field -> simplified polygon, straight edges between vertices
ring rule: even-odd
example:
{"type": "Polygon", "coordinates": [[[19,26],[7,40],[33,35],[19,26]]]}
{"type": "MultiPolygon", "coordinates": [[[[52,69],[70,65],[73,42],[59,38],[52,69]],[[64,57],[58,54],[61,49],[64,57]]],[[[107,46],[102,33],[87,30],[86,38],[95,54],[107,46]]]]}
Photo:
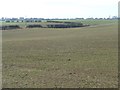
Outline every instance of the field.
{"type": "Polygon", "coordinates": [[[93,87],[102,88],[117,88],[118,86],[118,31],[117,22],[115,21],[105,22],[107,23],[101,21],[101,22],[94,24],[96,22],[93,22],[92,26],[88,27],[76,28],[66,28],[62,29],[50,28],[38,28],[28,29],[22,30],[24,29],[14,30],[8,30],[2,31],[2,36],[3,40],[2,45],[2,49],[3,77],[3,87],[8,88],[6,87],[13,88],[55,88],[53,87],[62,88],[95,88],[93,87]]]}
{"type": "MultiPolygon", "coordinates": [[[[94,25],[98,25],[109,24],[115,24],[116,23],[117,25],[117,20],[53,20],[56,21],[69,22],[80,22],[84,24],[94,25]]],[[[10,22],[12,23],[6,22],[2,22],[2,25],[18,25],[22,27],[25,27],[26,25],[33,24],[46,24],[45,20],[44,22],[10,22]]]]}

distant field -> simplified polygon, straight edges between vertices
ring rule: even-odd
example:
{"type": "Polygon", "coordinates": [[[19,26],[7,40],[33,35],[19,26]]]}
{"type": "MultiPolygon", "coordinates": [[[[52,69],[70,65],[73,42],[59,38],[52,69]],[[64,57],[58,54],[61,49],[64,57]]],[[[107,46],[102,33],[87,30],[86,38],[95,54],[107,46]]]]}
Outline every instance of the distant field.
{"type": "MultiPolygon", "coordinates": [[[[80,22],[84,24],[92,25],[96,25],[107,24],[116,24],[119,22],[116,20],[56,20],[56,21],[70,22],[80,22]]],[[[2,25],[20,25],[21,27],[25,27],[26,25],[33,24],[46,24],[46,22],[33,22],[35,23],[31,22],[9,22],[11,23],[7,22],[2,22],[2,25]]],[[[54,20],[54,21],[55,21],[55,20],[54,20]]]]}
{"type": "MultiPolygon", "coordinates": [[[[105,21],[97,23],[98,26],[78,28],[54,29],[56,28],[42,28],[19,30],[9,30],[3,31],[3,43],[2,47],[3,53],[2,52],[3,64],[3,87],[22,88],[49,88],[53,87],[64,88],[79,88],[77,87],[84,88],[95,88],[93,87],[102,88],[117,88],[118,86],[118,36],[117,21],[113,22],[114,21],[109,21],[109,23],[105,21]]],[[[89,24],[94,25],[95,22],[89,24]]],[[[84,23],[86,23],[85,20],[84,23]]],[[[23,25],[25,24],[20,24],[23,25]]]]}
{"type": "Polygon", "coordinates": [[[40,22],[39,23],[37,22],[33,22],[35,23],[29,22],[30,23],[26,22],[9,22],[11,23],[7,22],[2,22],[2,25],[18,25],[22,27],[24,27],[29,24],[45,24],[40,22]]]}
{"type": "Polygon", "coordinates": [[[107,24],[113,24],[113,23],[117,24],[118,21],[116,20],[55,20],[58,21],[62,21],[75,22],[82,22],[84,24],[94,25],[107,24]]]}

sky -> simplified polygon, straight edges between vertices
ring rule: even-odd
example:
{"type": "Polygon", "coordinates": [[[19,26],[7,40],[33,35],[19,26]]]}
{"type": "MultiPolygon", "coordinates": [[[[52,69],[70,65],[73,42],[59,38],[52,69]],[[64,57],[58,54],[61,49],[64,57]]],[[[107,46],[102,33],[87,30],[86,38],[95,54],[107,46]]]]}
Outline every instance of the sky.
{"type": "Polygon", "coordinates": [[[11,18],[15,17],[17,18],[22,17],[31,18],[29,17],[40,18],[92,18],[90,17],[97,18],[106,18],[114,16],[118,16],[118,4],[119,0],[0,0],[0,8],[1,14],[0,12],[0,17],[7,17],[11,18]]]}

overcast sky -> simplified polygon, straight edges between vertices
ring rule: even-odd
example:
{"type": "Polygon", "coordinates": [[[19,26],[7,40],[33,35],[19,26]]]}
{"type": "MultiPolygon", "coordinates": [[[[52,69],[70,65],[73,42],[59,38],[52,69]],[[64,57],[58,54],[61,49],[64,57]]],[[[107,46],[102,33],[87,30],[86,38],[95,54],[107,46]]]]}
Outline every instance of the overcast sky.
{"type": "Polygon", "coordinates": [[[118,16],[118,1],[120,0],[0,0],[0,11],[3,11],[0,13],[0,17],[11,17],[9,18],[16,17],[29,17],[46,18],[79,18],[84,17],[82,18],[94,17],[92,18],[101,17],[106,17],[104,18],[111,16],[118,16]]]}

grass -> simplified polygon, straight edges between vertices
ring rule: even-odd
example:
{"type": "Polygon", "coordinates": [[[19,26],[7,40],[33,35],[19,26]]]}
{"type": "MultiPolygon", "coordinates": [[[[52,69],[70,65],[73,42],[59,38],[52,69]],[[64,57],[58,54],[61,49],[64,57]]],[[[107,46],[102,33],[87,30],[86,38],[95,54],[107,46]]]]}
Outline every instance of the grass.
{"type": "Polygon", "coordinates": [[[84,88],[117,88],[118,86],[118,34],[117,27],[116,23],[111,25],[107,25],[92,27],[77,28],[57,29],[41,28],[21,30],[13,30],[3,31],[3,56],[2,54],[3,62],[3,87],[18,88],[50,88],[54,87],[63,88],[79,88],[77,87],[84,88]]]}

